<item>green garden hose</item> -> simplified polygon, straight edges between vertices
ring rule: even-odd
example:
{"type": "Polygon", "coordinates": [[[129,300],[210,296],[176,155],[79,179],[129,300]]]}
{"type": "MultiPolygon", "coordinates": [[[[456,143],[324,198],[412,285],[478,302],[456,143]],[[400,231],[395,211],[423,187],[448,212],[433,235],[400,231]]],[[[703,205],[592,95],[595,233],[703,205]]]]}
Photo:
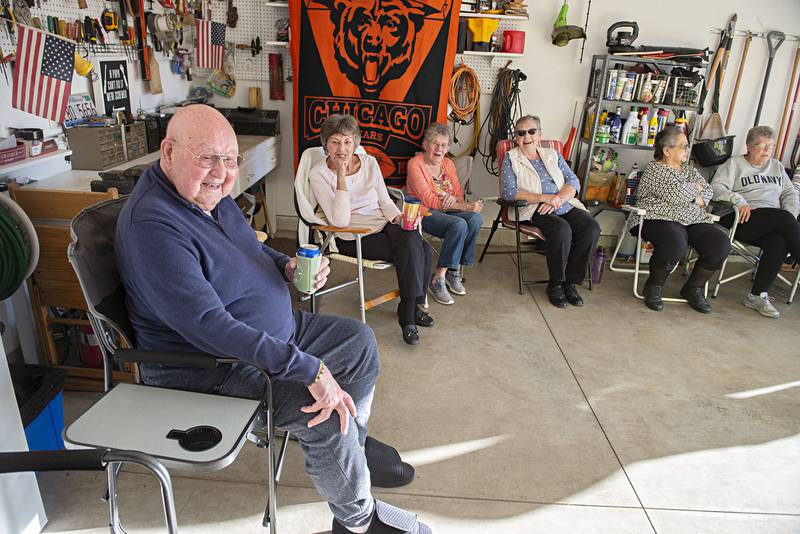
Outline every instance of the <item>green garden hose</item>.
{"type": "Polygon", "coordinates": [[[4,208],[0,208],[0,300],[8,298],[16,291],[23,281],[28,261],[28,256],[19,227],[11,216],[4,208]]]}
{"type": "Polygon", "coordinates": [[[14,294],[27,277],[31,275],[39,260],[39,243],[33,226],[30,220],[21,208],[6,195],[0,195],[0,301],[14,294]]]}

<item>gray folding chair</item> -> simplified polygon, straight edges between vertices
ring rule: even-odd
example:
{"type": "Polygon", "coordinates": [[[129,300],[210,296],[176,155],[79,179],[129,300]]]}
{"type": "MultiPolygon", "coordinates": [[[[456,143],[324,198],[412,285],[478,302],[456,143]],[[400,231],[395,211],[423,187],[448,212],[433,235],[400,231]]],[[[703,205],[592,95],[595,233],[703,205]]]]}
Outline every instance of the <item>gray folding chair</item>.
{"type": "MultiPolygon", "coordinates": [[[[266,380],[266,389],[262,400],[252,400],[123,383],[112,387],[114,363],[126,362],[159,364],[176,367],[207,369],[234,363],[246,363],[232,358],[218,358],[210,354],[155,352],[135,349],[135,337],[125,308],[125,293],[116,264],[114,249],[117,218],[128,197],[96,204],[84,210],[72,220],[72,241],[68,249],[68,258],[75,271],[88,306],[90,322],[99,340],[105,363],[105,395],[64,431],[64,443],[74,448],[132,449],[148,454],[168,468],[193,471],[209,471],[223,468],[232,463],[247,439],[267,450],[267,473],[268,499],[263,522],[272,534],[276,532],[275,484],[279,478],[289,436],[285,434],[276,466],[274,451],[275,436],[271,379],[261,368],[266,380]]],[[[117,512],[116,483],[120,463],[107,471],[112,533],[122,532],[117,512]]]]}
{"type": "MultiPolygon", "coordinates": [[[[731,240],[731,252],[723,263],[712,294],[716,298],[722,285],[743,277],[754,277],[757,269],[761,254],[760,250],[756,253],[752,251],[755,247],[739,241],[734,238],[739,222],[739,214],[738,209],[728,203],[716,202],[720,205],[726,205],[733,214],[733,223],[729,231],[729,235],[731,240]],[[732,256],[742,258],[748,265],[745,269],[734,274],[725,275],[729,261],[732,256]]],[[[800,271],[798,271],[792,281],[779,272],[776,280],[788,285],[786,304],[791,304],[797,291],[798,285],[800,282],[800,271]]]]}
{"type": "MultiPolygon", "coordinates": [[[[634,217],[638,219],[637,224],[638,229],[636,245],[634,267],[621,266],[615,263],[618,261],[618,255],[623,242],[624,232],[626,232],[627,225],[623,225],[623,234],[618,237],[617,243],[609,265],[609,269],[616,272],[620,272],[633,273],[633,293],[636,298],[640,299],[644,299],[644,295],[639,292],[639,281],[640,275],[649,275],[649,270],[642,268],[642,246],[643,242],[642,233],[642,227],[645,220],[646,210],[633,206],[623,205],[622,209],[629,213],[629,217],[634,217]]],[[[686,266],[685,271],[688,271],[688,264],[692,262],[692,250],[690,247],[683,262],[686,266]]],[[[686,303],[686,299],[674,297],[664,297],[662,301],[669,302],[681,302],[686,303]]],[[[719,221],[719,217],[712,214],[711,217],[714,222],[719,221]]],[[[708,283],[706,283],[704,289],[704,294],[708,295],[708,283]]],[[[677,269],[676,265],[672,272],[677,269]]]]}
{"type": "MultiPolygon", "coordinates": [[[[170,475],[161,463],[150,456],[137,451],[96,449],[84,450],[29,451],[21,452],[0,452],[0,473],[56,471],[88,471],[105,470],[109,472],[116,470],[118,466],[128,463],[139,465],[152,473],[160,483],[167,530],[171,534],[177,534],[178,530],[170,475]]],[[[110,508],[110,527],[113,534],[121,531],[115,502],[110,508]]]]}

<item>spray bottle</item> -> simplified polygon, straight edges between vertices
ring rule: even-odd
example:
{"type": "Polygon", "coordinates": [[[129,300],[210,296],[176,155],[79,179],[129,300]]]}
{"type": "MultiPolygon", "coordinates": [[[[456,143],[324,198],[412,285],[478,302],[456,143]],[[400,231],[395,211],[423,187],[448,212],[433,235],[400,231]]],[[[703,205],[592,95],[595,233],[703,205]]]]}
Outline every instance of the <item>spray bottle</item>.
{"type": "Polygon", "coordinates": [[[658,128],[659,124],[658,115],[655,110],[650,120],[649,127],[649,131],[647,139],[647,145],[653,147],[655,142],[655,138],[658,132],[658,128]]]}
{"type": "Polygon", "coordinates": [[[648,146],[649,130],[649,124],[648,109],[644,107],[640,120],[639,130],[638,135],[639,139],[638,144],[641,146],[648,146]]]}

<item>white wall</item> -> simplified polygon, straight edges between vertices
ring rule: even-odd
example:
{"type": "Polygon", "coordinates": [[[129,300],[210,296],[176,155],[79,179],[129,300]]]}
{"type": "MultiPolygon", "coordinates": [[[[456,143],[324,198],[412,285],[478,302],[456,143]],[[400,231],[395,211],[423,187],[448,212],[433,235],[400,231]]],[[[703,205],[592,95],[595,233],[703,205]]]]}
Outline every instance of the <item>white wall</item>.
{"type": "MultiPolygon", "coordinates": [[[[0,534],[36,534],[41,531],[47,520],[35,474],[31,472],[0,475],[0,534]]],[[[0,339],[0,426],[3,430],[0,434],[0,451],[7,452],[27,451],[28,448],[14,394],[2,341],[0,339]]]]}

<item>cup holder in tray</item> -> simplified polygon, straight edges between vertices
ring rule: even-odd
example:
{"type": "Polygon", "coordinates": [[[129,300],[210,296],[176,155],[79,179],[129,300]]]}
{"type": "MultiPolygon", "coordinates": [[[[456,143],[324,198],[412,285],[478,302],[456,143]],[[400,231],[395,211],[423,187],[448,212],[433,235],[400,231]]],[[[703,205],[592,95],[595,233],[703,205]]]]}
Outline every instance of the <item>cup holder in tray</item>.
{"type": "Polygon", "coordinates": [[[222,435],[220,430],[211,426],[202,425],[193,427],[187,430],[181,430],[173,429],[166,435],[167,439],[172,439],[177,440],[180,446],[184,449],[193,452],[201,452],[211,449],[221,441],[222,435]]]}

